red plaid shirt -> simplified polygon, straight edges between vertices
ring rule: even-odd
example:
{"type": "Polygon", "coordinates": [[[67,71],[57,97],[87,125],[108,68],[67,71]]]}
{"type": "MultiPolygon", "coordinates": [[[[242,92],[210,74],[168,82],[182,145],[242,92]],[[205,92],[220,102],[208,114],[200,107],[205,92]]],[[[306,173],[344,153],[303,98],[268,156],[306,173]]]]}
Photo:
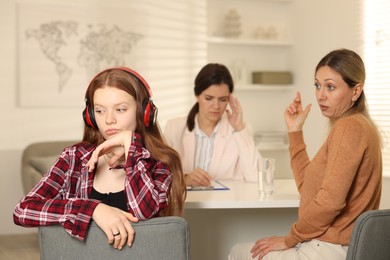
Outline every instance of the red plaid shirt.
{"type": "MultiPolygon", "coordinates": [[[[81,240],[85,238],[94,209],[101,201],[89,199],[92,190],[95,172],[89,172],[85,166],[96,146],[85,143],[79,143],[65,149],[52,167],[32,190],[19,202],[14,211],[14,220],[15,224],[28,227],[33,227],[57,224],[61,224],[70,235],[81,240]]],[[[152,158],[148,150],[143,147],[140,135],[133,134],[132,143],[130,147],[125,167],[126,174],[125,187],[128,211],[141,220],[148,219],[158,215],[159,211],[166,207],[168,202],[167,195],[171,180],[171,173],[168,166],[152,158]]]]}

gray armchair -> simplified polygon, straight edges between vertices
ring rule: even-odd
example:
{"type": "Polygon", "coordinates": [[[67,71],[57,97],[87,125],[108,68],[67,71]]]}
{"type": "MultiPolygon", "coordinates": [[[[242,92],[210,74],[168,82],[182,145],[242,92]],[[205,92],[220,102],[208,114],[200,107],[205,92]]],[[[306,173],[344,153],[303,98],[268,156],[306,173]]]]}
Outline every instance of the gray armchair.
{"type": "MultiPolygon", "coordinates": [[[[149,260],[147,259],[185,260],[190,259],[189,252],[189,229],[188,224],[184,218],[171,216],[173,217],[159,217],[133,224],[136,234],[132,247],[125,246],[122,250],[115,249],[107,243],[107,238],[103,231],[92,221],[86,240],[81,242],[67,234],[62,226],[58,225],[54,226],[39,227],[39,235],[41,255],[42,260],[60,259],[64,260],[83,259],[99,260],[102,259],[136,259],[149,260]]],[[[22,156],[22,180],[24,191],[27,194],[36,184],[53,164],[64,148],[73,144],[77,143],[77,141],[52,141],[48,142],[38,142],[28,145],[24,150],[22,156]]]]}
{"type": "Polygon", "coordinates": [[[65,147],[76,143],[78,141],[49,141],[47,142],[36,142],[29,145],[23,150],[22,157],[21,175],[24,193],[27,194],[38,182],[47,171],[54,163],[57,158],[65,147]]]}
{"type": "Polygon", "coordinates": [[[189,250],[189,229],[188,224],[184,218],[178,217],[160,217],[132,224],[136,233],[134,241],[131,247],[126,246],[121,250],[115,249],[107,243],[107,238],[104,232],[93,222],[90,227],[86,238],[84,242],[79,241],[66,233],[63,227],[59,225],[40,227],[39,233],[41,256],[41,260],[61,259],[66,260],[82,259],[89,260],[112,259],[119,260],[123,259],[146,260],[153,260],[157,259],[164,260],[186,260],[190,259],[189,250]]]}
{"type": "Polygon", "coordinates": [[[373,259],[378,260],[390,260],[390,208],[385,210],[373,210],[362,213],[358,218],[355,224],[352,234],[347,254],[346,260],[369,260],[373,259]]]}

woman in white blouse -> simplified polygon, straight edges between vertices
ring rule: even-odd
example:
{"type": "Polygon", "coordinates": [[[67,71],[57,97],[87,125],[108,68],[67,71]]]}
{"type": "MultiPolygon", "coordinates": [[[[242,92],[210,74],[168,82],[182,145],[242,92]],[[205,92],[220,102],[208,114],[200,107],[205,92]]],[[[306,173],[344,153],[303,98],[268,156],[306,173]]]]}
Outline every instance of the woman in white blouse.
{"type": "Polygon", "coordinates": [[[171,119],[167,122],[164,133],[167,143],[178,151],[181,157],[186,185],[191,186],[210,186],[212,180],[236,180],[257,181],[257,163],[261,156],[257,150],[250,130],[243,120],[243,115],[240,103],[232,94],[234,88],[233,80],[229,71],[223,64],[210,63],[202,68],[195,79],[195,85],[194,90],[197,101],[189,112],[188,116],[171,119]]]}

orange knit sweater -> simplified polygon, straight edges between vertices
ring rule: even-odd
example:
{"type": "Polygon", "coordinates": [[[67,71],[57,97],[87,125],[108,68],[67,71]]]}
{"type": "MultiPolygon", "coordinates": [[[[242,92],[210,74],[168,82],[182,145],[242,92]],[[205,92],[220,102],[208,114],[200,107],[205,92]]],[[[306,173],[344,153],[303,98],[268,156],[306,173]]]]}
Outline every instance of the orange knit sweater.
{"type": "Polygon", "coordinates": [[[316,239],[327,242],[344,245],[348,245],[355,220],[362,212],[379,208],[381,192],[382,168],[381,146],[374,128],[364,116],[357,114],[338,119],[333,126],[325,142],[311,161],[307,154],[302,131],[289,133],[291,164],[297,187],[301,196],[297,222],[293,225],[290,232],[284,240],[290,248],[300,242],[316,239]]]}

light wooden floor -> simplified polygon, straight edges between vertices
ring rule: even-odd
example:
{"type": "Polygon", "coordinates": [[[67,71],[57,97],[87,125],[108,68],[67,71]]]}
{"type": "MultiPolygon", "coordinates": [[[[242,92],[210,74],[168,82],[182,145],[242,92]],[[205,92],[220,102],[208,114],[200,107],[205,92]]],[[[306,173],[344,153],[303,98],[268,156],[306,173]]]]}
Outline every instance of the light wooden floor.
{"type": "Polygon", "coordinates": [[[38,233],[30,233],[32,234],[4,235],[0,235],[0,260],[18,260],[20,259],[25,260],[39,260],[40,258],[39,242],[38,237],[38,233]]]}

